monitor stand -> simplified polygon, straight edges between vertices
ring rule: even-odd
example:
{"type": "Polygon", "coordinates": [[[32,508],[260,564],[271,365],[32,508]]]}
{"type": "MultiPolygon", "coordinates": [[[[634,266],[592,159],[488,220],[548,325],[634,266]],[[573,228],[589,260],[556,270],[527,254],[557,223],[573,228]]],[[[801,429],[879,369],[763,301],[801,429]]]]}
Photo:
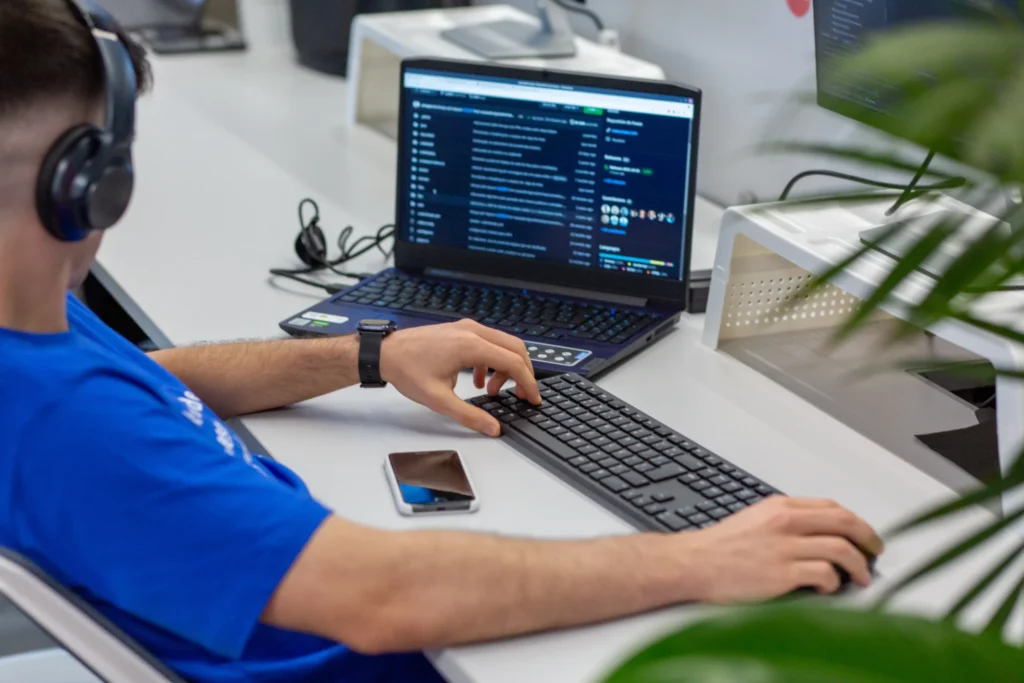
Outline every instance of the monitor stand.
{"type": "MultiPolygon", "coordinates": [[[[968,245],[990,226],[989,222],[979,218],[976,213],[932,201],[925,197],[905,204],[892,215],[887,215],[883,207],[877,204],[847,207],[847,211],[877,226],[860,232],[859,237],[861,243],[895,260],[901,260],[919,239],[926,234],[937,221],[955,219],[961,229],[946,241],[916,270],[937,280],[964,251],[968,245]],[[895,227],[899,228],[894,235],[883,241],[884,236],[895,227]],[[954,211],[961,215],[953,216],[954,211]]],[[[1013,290],[1024,289],[1024,276],[1016,276],[1005,283],[1001,290],[1013,290]]]]}
{"type": "Polygon", "coordinates": [[[548,0],[538,0],[537,7],[541,22],[539,29],[533,24],[515,20],[504,20],[457,27],[441,32],[443,37],[453,43],[489,60],[532,58],[556,58],[576,56],[575,36],[565,10],[548,0]]]}

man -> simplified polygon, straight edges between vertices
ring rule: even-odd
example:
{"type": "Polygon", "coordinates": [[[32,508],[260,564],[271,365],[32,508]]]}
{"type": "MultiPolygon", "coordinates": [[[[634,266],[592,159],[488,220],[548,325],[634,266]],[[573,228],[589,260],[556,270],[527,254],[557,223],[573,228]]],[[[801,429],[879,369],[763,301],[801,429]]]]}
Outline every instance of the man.
{"type": "MultiPolygon", "coordinates": [[[[726,603],[767,599],[806,586],[826,593],[838,589],[837,565],[864,586],[870,579],[864,553],[878,554],[882,544],[865,522],[830,501],[776,498],[764,502],[706,531],[673,535],[649,534],[575,542],[542,542],[454,532],[391,532],[367,528],[338,518],[313,499],[298,477],[276,462],[250,454],[222,419],[294,403],[356,384],[358,341],[353,338],[238,344],[169,350],[146,356],[117,336],[66,292],[83,280],[101,243],[101,231],[72,242],[54,234],[45,202],[36,201],[39,178],[55,171],[44,159],[57,140],[75,125],[104,122],[104,78],[96,45],[67,0],[4,0],[0,5],[0,416],[0,543],[29,557],[92,604],[185,678],[204,683],[228,681],[398,681],[437,680],[422,656],[400,654],[595,622],[687,601],[726,603]]],[[[511,377],[522,399],[541,401],[527,354],[517,339],[469,322],[396,332],[382,343],[379,374],[406,396],[489,436],[500,430],[493,418],[461,401],[451,392],[461,368],[475,368],[476,386],[495,392],[511,377]]],[[[141,86],[149,82],[143,51],[123,37],[141,86]]]]}

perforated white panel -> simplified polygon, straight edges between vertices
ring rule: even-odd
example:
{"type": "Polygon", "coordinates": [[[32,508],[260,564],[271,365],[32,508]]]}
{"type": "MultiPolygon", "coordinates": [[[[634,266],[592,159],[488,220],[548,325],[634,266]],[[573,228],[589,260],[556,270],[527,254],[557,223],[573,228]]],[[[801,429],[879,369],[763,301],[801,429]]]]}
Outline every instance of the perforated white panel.
{"type": "Polygon", "coordinates": [[[743,235],[737,237],[737,243],[733,253],[722,316],[721,340],[798,330],[814,329],[839,326],[859,304],[857,298],[831,285],[820,289],[809,296],[799,292],[814,276],[780,256],[768,253],[743,235]]]}

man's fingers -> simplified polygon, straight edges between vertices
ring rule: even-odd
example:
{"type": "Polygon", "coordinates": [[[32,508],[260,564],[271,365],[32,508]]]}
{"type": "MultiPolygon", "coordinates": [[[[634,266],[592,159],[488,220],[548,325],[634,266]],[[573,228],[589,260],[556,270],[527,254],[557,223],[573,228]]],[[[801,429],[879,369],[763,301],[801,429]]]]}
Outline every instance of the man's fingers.
{"type": "Polygon", "coordinates": [[[499,422],[485,411],[470,404],[460,399],[453,393],[442,389],[432,394],[428,403],[426,403],[427,407],[456,421],[470,429],[489,436],[495,437],[500,436],[501,430],[499,422]]]}
{"type": "MultiPolygon", "coordinates": [[[[470,329],[481,338],[495,345],[520,357],[529,372],[529,376],[521,378],[516,376],[515,373],[509,372],[519,385],[527,391],[527,399],[536,403],[540,403],[539,389],[534,376],[534,368],[524,342],[518,338],[478,323],[473,323],[470,329]]],[[[507,368],[495,368],[495,370],[503,370],[507,368]]]]}
{"type": "Polygon", "coordinates": [[[843,538],[822,536],[798,539],[795,549],[800,560],[824,560],[844,568],[856,584],[867,587],[871,581],[870,571],[867,560],[862,552],[849,541],[843,538]]]}
{"type": "Polygon", "coordinates": [[[867,554],[874,556],[880,555],[884,549],[884,544],[870,525],[850,511],[838,506],[802,509],[791,518],[792,532],[803,535],[835,536],[847,539],[867,554]]]}
{"type": "Polygon", "coordinates": [[[827,594],[835,593],[841,586],[840,577],[831,563],[826,561],[803,561],[795,564],[793,568],[794,576],[793,584],[794,588],[812,588],[820,593],[827,594]]]}
{"type": "Polygon", "coordinates": [[[527,390],[529,400],[535,403],[540,403],[540,393],[532,369],[521,356],[500,346],[491,343],[482,337],[476,335],[472,347],[468,349],[469,357],[465,360],[472,365],[487,365],[495,370],[495,374],[504,373],[512,378],[521,386],[527,390]]]}
{"type": "Polygon", "coordinates": [[[473,373],[474,386],[479,390],[484,389],[487,377],[488,370],[486,367],[478,366],[474,368],[473,373]]]}
{"type": "Polygon", "coordinates": [[[507,372],[495,372],[490,379],[487,386],[487,393],[491,395],[497,395],[508,380],[509,376],[507,372]]]}

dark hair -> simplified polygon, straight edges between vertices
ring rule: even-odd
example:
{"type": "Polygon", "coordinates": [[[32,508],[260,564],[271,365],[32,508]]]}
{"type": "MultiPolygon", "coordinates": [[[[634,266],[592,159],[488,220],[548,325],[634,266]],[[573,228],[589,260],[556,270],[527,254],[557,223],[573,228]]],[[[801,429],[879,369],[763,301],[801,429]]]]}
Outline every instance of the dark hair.
{"type": "MultiPolygon", "coordinates": [[[[87,29],[75,15],[66,0],[0,0],[0,116],[8,115],[46,99],[59,98],[77,99],[88,105],[101,99],[104,84],[101,57],[87,29]]],[[[140,93],[151,86],[151,73],[145,49],[119,29],[118,35],[127,47],[136,73],[140,93]]]]}

